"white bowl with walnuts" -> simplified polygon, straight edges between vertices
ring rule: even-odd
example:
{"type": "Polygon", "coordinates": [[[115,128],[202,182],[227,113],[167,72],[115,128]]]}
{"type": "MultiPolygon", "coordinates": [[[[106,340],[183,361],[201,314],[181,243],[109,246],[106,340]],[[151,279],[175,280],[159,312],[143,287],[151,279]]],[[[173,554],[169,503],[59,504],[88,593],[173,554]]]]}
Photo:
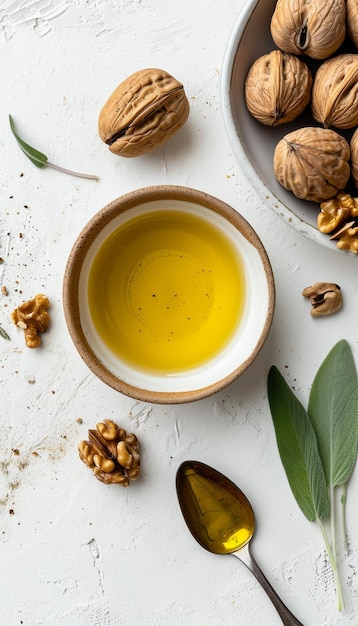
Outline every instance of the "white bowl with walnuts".
{"type": "Polygon", "coordinates": [[[222,99],[224,119],[230,140],[239,163],[250,181],[268,205],[288,223],[306,237],[334,250],[358,254],[358,6],[355,0],[317,0],[313,3],[303,0],[249,0],[242,9],[232,32],[225,55],[222,74],[222,99]]]}

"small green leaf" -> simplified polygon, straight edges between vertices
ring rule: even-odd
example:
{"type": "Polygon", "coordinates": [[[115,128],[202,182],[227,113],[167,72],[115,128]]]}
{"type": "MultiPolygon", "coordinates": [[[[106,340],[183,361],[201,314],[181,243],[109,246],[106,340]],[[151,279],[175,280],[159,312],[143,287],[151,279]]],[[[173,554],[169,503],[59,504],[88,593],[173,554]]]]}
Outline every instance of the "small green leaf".
{"type": "Polygon", "coordinates": [[[311,521],[327,519],[329,513],[329,502],[324,472],[318,449],[316,435],[306,411],[290,388],[277,368],[272,365],[268,377],[268,398],[274,425],[279,453],[293,494],[304,515],[311,521]]]}
{"type": "Polygon", "coordinates": [[[344,484],[349,480],[356,461],[358,444],[358,379],[354,359],[349,345],[346,340],[341,340],[331,350],[320,367],[313,382],[309,398],[308,413],[316,433],[320,455],[323,463],[328,488],[344,484]]]}
{"type": "Polygon", "coordinates": [[[14,121],[11,115],[9,115],[9,121],[11,129],[17,141],[17,142],[21,149],[34,165],[40,168],[44,168],[48,160],[48,157],[39,151],[32,147],[20,138],[15,129],[14,121]]]}
{"type": "Polygon", "coordinates": [[[10,338],[6,331],[1,327],[0,328],[0,336],[6,340],[10,340],[10,338]]]}
{"type": "Polygon", "coordinates": [[[31,161],[34,165],[40,168],[49,167],[70,175],[74,176],[88,179],[92,179],[98,181],[98,176],[89,174],[86,174],[71,170],[62,167],[49,162],[47,156],[41,152],[27,144],[16,132],[15,127],[14,121],[11,115],[9,115],[9,121],[11,129],[20,148],[31,161]]]}

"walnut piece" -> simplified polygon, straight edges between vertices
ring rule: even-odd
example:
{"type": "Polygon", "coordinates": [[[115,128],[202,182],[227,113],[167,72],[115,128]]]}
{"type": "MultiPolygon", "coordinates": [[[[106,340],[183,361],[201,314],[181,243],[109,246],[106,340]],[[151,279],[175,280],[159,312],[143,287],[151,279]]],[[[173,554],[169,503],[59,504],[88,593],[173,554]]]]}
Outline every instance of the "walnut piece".
{"type": "Polygon", "coordinates": [[[358,217],[358,198],[354,198],[346,193],[339,193],[334,197],[321,203],[320,206],[320,212],[317,219],[317,224],[320,231],[324,233],[331,233],[339,226],[353,217],[358,217]]]}
{"type": "Polygon", "coordinates": [[[342,306],[342,295],[339,285],[332,283],[318,282],[304,289],[302,293],[303,296],[309,298],[312,305],[311,314],[314,317],[330,315],[331,314],[338,311],[342,306]]]}
{"type": "Polygon", "coordinates": [[[38,294],[33,298],[23,303],[12,312],[11,317],[13,323],[24,330],[25,342],[28,348],[37,348],[41,343],[41,339],[38,333],[44,333],[47,329],[49,324],[50,318],[49,314],[47,310],[49,307],[49,299],[43,294],[38,294]]]}
{"type": "Polygon", "coordinates": [[[164,70],[150,68],[136,72],[124,80],[115,90],[101,109],[98,121],[98,130],[100,138],[108,145],[111,152],[117,155],[125,157],[136,157],[156,149],[163,144],[183,126],[189,115],[189,103],[182,84],[164,70]]]}
{"type": "Polygon", "coordinates": [[[274,50],[269,53],[258,58],[250,68],[245,81],[245,101],[250,114],[261,123],[270,126],[276,126],[292,121],[301,114],[309,103],[312,83],[312,74],[305,62],[294,55],[285,53],[279,50],[274,50]]]}
{"type": "Polygon", "coordinates": [[[338,232],[331,237],[331,239],[338,239],[336,244],[337,248],[342,250],[346,250],[355,254],[358,254],[358,226],[354,220],[346,225],[338,232]]]}
{"type": "Polygon", "coordinates": [[[96,425],[96,429],[92,429],[88,431],[89,441],[81,441],[78,446],[79,457],[93,472],[97,479],[102,482],[108,484],[119,484],[126,487],[129,486],[131,480],[135,480],[139,477],[140,469],[139,442],[133,433],[127,434],[125,430],[118,427],[112,420],[105,420],[96,425]]]}
{"type": "Polygon", "coordinates": [[[313,201],[318,203],[331,198],[346,187],[350,174],[350,167],[349,163],[350,153],[349,145],[346,139],[331,129],[325,129],[317,127],[303,127],[287,134],[276,145],[273,162],[275,176],[281,185],[292,192],[297,198],[313,201]]]}
{"type": "Polygon", "coordinates": [[[354,253],[358,253],[358,198],[354,198],[350,195],[346,193],[339,193],[334,197],[320,204],[320,212],[317,218],[317,224],[319,231],[331,235],[331,240],[337,240],[337,248],[347,250],[354,253]]]}
{"type": "Polygon", "coordinates": [[[275,6],[270,25],[271,34],[276,46],[286,52],[298,55],[304,55],[319,60],[326,59],[336,51],[344,41],[346,32],[346,9],[345,0],[278,0],[275,6]]]}

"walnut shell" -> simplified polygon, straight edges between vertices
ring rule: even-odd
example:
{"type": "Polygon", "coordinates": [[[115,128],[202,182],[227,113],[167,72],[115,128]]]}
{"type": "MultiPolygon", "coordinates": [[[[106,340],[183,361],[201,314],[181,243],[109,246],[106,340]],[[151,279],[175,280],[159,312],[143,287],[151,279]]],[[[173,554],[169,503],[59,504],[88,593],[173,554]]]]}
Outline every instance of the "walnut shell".
{"type": "Polygon", "coordinates": [[[321,123],[325,128],[333,126],[340,129],[347,129],[352,128],[358,124],[358,54],[342,54],[325,61],[318,69],[313,83],[311,99],[311,104],[312,114],[315,120],[321,123]]]}
{"type": "Polygon", "coordinates": [[[344,40],[346,32],[346,9],[345,0],[278,0],[270,24],[272,38],[277,46],[286,52],[298,55],[304,55],[319,60],[325,59],[332,55],[340,46],[344,40]]]}
{"type": "Polygon", "coordinates": [[[356,129],[353,134],[350,140],[351,160],[351,174],[353,182],[356,188],[358,188],[358,129],[356,129]]]}
{"type": "Polygon", "coordinates": [[[279,50],[274,50],[269,53],[258,58],[250,68],[245,83],[245,96],[246,104],[251,115],[261,123],[270,126],[275,126],[292,121],[303,112],[310,100],[312,81],[312,75],[306,63],[297,57],[279,50]]]}
{"type": "Polygon", "coordinates": [[[334,130],[312,127],[304,127],[288,134],[281,139],[276,146],[274,153],[274,173],[279,183],[294,194],[298,198],[318,203],[335,195],[346,186],[350,175],[350,168],[349,164],[350,150],[348,142],[334,130]]]}
{"type": "Polygon", "coordinates": [[[138,71],[127,78],[116,88],[103,107],[100,113],[98,123],[98,130],[100,138],[109,146],[109,150],[115,154],[126,157],[133,157],[141,155],[156,149],[163,144],[183,126],[189,116],[189,104],[182,84],[164,70],[150,68],[138,71]]]}
{"type": "Polygon", "coordinates": [[[358,5],[357,0],[346,0],[346,8],[347,16],[346,20],[347,30],[349,36],[357,48],[358,46],[358,5]]]}

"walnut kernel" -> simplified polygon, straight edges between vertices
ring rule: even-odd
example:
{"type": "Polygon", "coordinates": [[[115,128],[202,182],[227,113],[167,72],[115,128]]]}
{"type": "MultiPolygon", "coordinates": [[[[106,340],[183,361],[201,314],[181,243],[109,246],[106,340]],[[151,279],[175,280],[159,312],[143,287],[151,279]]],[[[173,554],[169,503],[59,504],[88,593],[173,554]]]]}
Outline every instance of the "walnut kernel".
{"type": "Polygon", "coordinates": [[[354,253],[358,253],[358,198],[354,198],[346,193],[339,193],[334,197],[320,204],[320,212],[317,218],[317,224],[319,231],[331,235],[331,240],[337,240],[337,248],[347,250],[354,253]]]}
{"type": "Polygon", "coordinates": [[[88,431],[89,441],[81,441],[78,446],[79,457],[93,472],[97,479],[106,484],[120,484],[123,486],[129,486],[131,480],[135,480],[139,477],[140,469],[139,442],[133,433],[127,434],[125,429],[118,427],[112,420],[105,420],[96,425],[96,429],[92,429],[88,431]]]}
{"type": "Polygon", "coordinates": [[[336,245],[339,249],[348,251],[355,254],[358,254],[358,227],[354,221],[348,224],[335,235],[331,236],[331,239],[338,239],[336,245]]]}
{"type": "Polygon", "coordinates": [[[49,324],[50,318],[49,314],[47,310],[49,307],[49,299],[43,294],[37,294],[34,298],[23,303],[12,312],[11,317],[13,323],[24,330],[25,342],[28,348],[37,348],[41,343],[41,339],[38,333],[44,333],[47,329],[49,324]]]}

